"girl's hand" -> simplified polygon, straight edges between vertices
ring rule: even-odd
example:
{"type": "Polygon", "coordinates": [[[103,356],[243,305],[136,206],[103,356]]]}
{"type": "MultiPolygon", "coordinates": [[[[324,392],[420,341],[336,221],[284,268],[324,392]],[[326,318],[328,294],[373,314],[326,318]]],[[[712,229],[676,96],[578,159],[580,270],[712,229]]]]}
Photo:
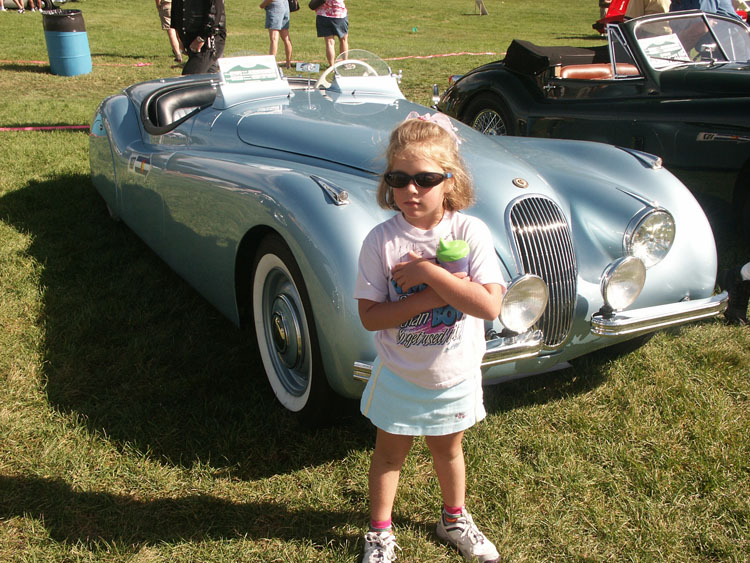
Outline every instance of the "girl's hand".
{"type": "Polygon", "coordinates": [[[392,268],[391,275],[398,286],[405,290],[412,288],[421,284],[427,284],[430,276],[430,268],[438,266],[434,263],[421,257],[411,250],[409,253],[409,261],[399,263],[392,268]]]}
{"type": "MultiPolygon", "coordinates": [[[[425,284],[429,285],[430,280],[436,275],[446,270],[431,260],[423,258],[410,250],[409,257],[411,260],[397,264],[392,269],[391,275],[401,289],[409,289],[420,284],[425,284]]],[[[452,275],[465,281],[471,281],[470,277],[467,273],[461,272],[452,275]]]]}

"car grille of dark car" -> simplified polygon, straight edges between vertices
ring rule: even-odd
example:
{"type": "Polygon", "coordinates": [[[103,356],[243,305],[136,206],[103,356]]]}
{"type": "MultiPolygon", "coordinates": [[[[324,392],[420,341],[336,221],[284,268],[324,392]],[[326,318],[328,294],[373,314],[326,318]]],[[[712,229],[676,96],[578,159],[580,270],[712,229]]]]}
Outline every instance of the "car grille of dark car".
{"type": "Polygon", "coordinates": [[[573,320],[577,288],[577,269],[570,228],[566,218],[559,206],[547,198],[538,196],[530,196],[519,199],[512,207],[509,214],[518,265],[523,273],[536,274],[545,281],[549,290],[549,302],[546,310],[536,327],[543,331],[546,348],[554,348],[560,346],[566,339],[570,331],[573,320]]]}

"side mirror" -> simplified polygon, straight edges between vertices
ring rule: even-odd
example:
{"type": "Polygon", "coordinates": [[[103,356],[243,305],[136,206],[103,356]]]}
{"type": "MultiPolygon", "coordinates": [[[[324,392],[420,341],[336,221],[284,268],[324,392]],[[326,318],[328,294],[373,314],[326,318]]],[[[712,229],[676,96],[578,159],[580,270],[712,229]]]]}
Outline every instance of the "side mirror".
{"type": "Polygon", "coordinates": [[[440,99],[440,97],[439,88],[437,84],[433,84],[432,93],[432,107],[435,108],[440,99]]]}

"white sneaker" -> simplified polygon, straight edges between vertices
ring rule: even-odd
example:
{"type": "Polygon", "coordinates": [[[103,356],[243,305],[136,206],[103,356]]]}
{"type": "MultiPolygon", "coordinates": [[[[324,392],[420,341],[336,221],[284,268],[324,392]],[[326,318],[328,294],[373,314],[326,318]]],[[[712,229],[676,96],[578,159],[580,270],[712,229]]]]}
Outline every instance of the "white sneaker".
{"type": "Polygon", "coordinates": [[[365,536],[365,545],[362,563],[379,563],[395,561],[397,557],[395,551],[401,548],[397,545],[395,535],[390,531],[382,532],[368,532],[365,536]]]}
{"type": "Polygon", "coordinates": [[[444,514],[440,519],[437,525],[437,534],[440,539],[454,545],[465,559],[471,561],[477,561],[481,563],[493,563],[499,561],[499,553],[495,547],[475,525],[470,514],[464,509],[455,522],[446,522],[444,514]]]}

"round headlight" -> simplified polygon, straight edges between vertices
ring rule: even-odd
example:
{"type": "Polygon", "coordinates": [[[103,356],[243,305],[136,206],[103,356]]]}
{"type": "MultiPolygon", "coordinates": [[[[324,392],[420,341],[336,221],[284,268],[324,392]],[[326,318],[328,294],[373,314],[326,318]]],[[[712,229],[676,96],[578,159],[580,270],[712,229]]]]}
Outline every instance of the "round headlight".
{"type": "Polygon", "coordinates": [[[544,281],[538,276],[527,274],[513,281],[508,288],[503,300],[503,304],[499,318],[504,327],[516,333],[523,333],[535,324],[545,311],[548,299],[548,289],[544,281]]]}
{"type": "Polygon", "coordinates": [[[626,230],[624,244],[626,253],[640,259],[647,269],[663,260],[671,248],[675,237],[675,222],[671,214],[664,210],[650,208],[635,216],[626,230]]]}
{"type": "Polygon", "coordinates": [[[645,282],[646,272],[645,266],[641,260],[632,256],[621,258],[610,264],[603,274],[601,284],[601,291],[605,304],[615,311],[620,311],[631,305],[640,294],[645,282]]]}

